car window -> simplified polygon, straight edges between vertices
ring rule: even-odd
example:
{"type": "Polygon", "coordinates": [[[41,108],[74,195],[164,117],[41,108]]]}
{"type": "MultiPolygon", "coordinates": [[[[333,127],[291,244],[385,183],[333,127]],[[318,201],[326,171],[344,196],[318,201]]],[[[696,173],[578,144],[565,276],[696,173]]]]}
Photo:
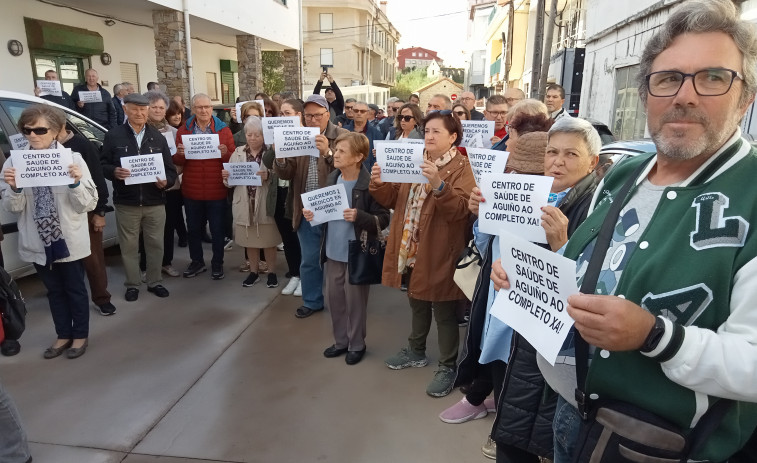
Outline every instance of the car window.
{"type": "Polygon", "coordinates": [[[3,106],[12,120],[13,124],[17,124],[18,121],[23,110],[33,103],[27,101],[13,100],[3,100],[2,103],[3,106]]]}
{"type": "MultiPolygon", "coordinates": [[[[64,110],[67,120],[67,127],[81,134],[91,141],[95,142],[99,146],[101,146],[105,135],[105,131],[95,126],[91,123],[85,120],[75,113],[64,110]]],[[[33,102],[17,100],[3,100],[2,104],[11,118],[13,123],[16,124],[23,110],[30,106],[33,102]]]]}
{"type": "Polygon", "coordinates": [[[0,163],[4,163],[10,153],[11,148],[9,139],[5,131],[4,131],[0,125],[0,154],[2,157],[0,163]]]}

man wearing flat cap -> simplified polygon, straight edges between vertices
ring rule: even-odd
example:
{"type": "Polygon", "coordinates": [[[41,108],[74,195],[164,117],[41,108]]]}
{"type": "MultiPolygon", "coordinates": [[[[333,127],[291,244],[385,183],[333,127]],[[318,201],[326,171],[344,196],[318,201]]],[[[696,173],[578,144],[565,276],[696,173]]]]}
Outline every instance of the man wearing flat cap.
{"type": "Polygon", "coordinates": [[[116,211],[118,237],[126,276],[126,301],[132,302],[137,300],[141,283],[141,274],[139,266],[139,235],[141,230],[143,234],[146,257],[146,276],[147,290],[159,297],[166,297],[170,294],[162,284],[161,270],[163,251],[163,238],[165,219],[165,190],[175,183],[177,175],[166,139],[158,130],[147,124],[149,100],[141,94],[133,93],[124,97],[124,111],[127,117],[127,123],[113,128],[106,134],[101,153],[101,162],[105,177],[113,182],[113,201],[116,211]],[[165,173],[165,179],[155,178],[154,182],[127,185],[126,180],[132,175],[129,169],[122,167],[122,158],[156,153],[162,157],[165,173]]]}

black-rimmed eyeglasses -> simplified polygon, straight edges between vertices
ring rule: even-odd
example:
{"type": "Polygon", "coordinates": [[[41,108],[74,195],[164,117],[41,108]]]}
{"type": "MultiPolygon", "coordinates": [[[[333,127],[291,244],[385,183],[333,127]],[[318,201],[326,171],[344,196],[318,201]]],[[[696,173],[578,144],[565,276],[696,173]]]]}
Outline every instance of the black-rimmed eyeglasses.
{"type": "Polygon", "coordinates": [[[695,92],[700,96],[718,96],[726,94],[730,89],[733,83],[736,78],[743,80],[743,76],[738,72],[730,69],[720,68],[710,68],[698,71],[692,74],[675,71],[662,71],[654,72],[646,76],[646,80],[649,94],[656,97],[671,97],[677,95],[687,77],[691,77],[695,92]]]}

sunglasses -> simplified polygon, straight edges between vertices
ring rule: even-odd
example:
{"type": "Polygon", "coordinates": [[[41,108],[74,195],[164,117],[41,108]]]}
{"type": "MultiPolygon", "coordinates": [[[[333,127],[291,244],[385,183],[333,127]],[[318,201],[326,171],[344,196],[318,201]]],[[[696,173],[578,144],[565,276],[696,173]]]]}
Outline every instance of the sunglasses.
{"type": "Polygon", "coordinates": [[[364,109],[353,109],[353,112],[359,114],[363,114],[368,112],[368,110],[364,109]]]}
{"type": "Polygon", "coordinates": [[[455,111],[454,114],[455,114],[459,117],[462,117],[466,115],[467,114],[463,111],[455,111]]]}
{"type": "Polygon", "coordinates": [[[414,116],[408,115],[400,115],[402,116],[397,116],[400,120],[405,122],[409,122],[414,119],[414,116]]]}
{"type": "Polygon", "coordinates": [[[345,110],[352,110],[354,106],[345,106],[345,110]]]}
{"type": "Polygon", "coordinates": [[[39,136],[44,135],[48,133],[50,129],[46,127],[36,127],[32,128],[28,127],[24,127],[22,130],[22,133],[27,136],[32,134],[33,133],[39,136]]]}

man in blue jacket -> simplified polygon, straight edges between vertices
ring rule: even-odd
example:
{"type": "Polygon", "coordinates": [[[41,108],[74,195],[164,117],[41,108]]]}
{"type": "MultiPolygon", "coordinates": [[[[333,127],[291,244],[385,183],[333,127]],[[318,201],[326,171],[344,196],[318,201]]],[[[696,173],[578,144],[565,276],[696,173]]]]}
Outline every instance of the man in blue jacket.
{"type": "Polygon", "coordinates": [[[342,128],[354,132],[363,133],[369,139],[370,149],[369,155],[364,162],[365,167],[370,171],[375,162],[374,147],[374,140],[381,140],[384,138],[378,128],[368,123],[369,113],[371,110],[367,102],[359,101],[354,104],[353,111],[353,121],[342,128]]]}

